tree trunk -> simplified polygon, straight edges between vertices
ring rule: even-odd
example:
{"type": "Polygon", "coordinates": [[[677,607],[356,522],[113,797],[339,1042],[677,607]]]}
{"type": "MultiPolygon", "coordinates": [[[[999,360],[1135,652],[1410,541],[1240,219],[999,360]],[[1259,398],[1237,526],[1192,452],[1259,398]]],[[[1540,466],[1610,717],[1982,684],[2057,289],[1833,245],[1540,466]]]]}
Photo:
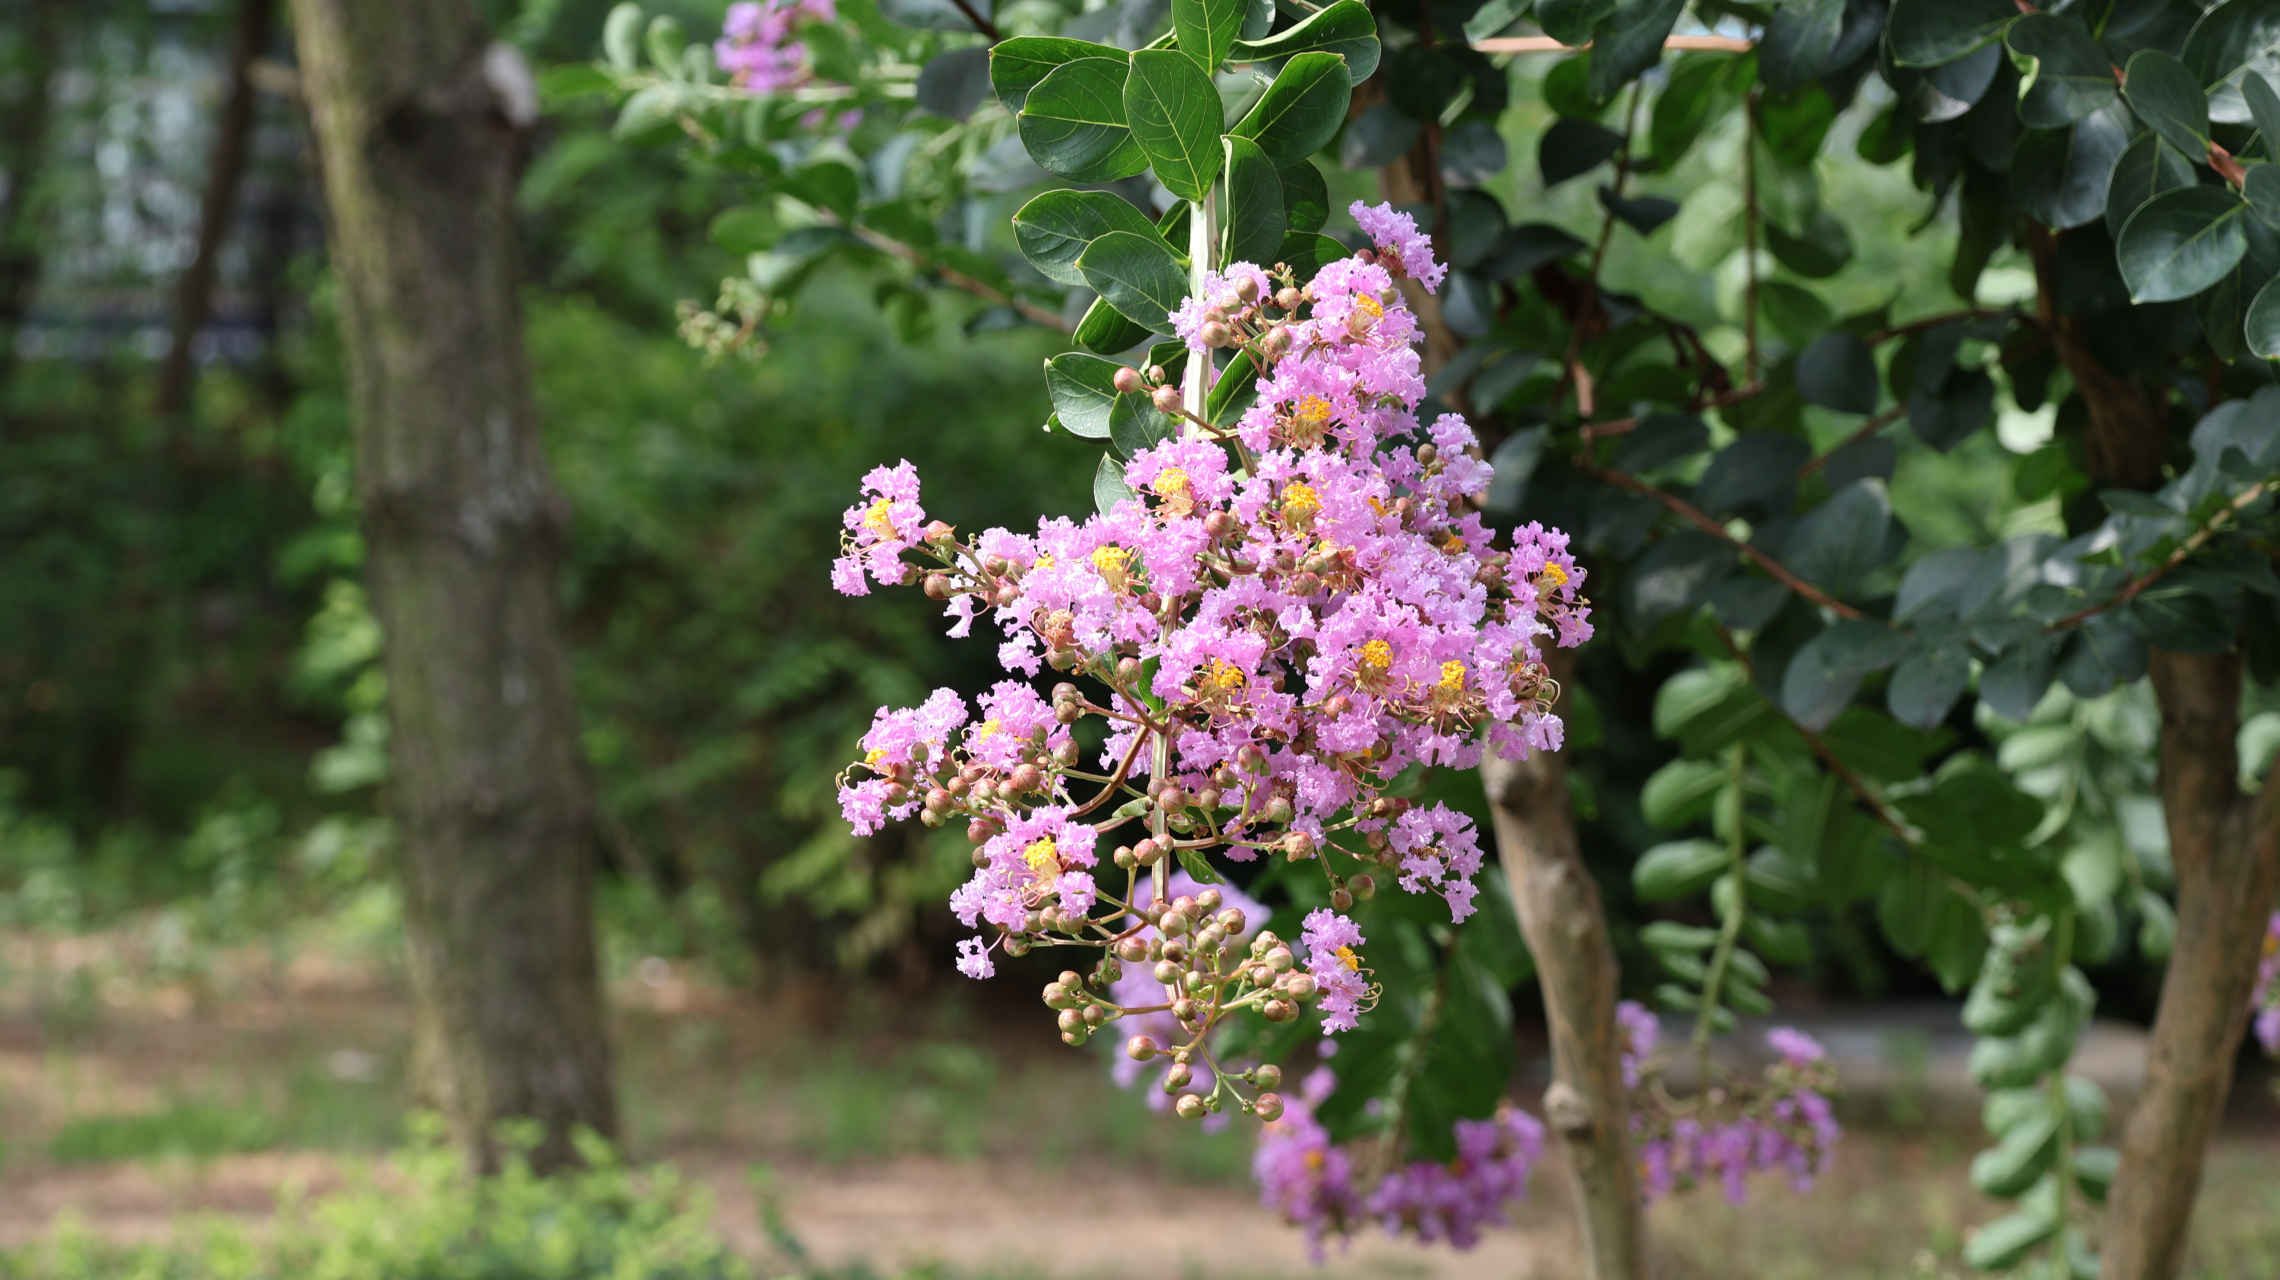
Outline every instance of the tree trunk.
{"type": "Polygon", "coordinates": [[[54,76],[60,56],[65,0],[31,0],[19,37],[22,48],[22,93],[0,113],[0,145],[5,145],[6,189],[0,196],[0,393],[12,382],[19,333],[35,295],[42,266],[38,191],[45,166],[54,102],[54,76]]]}
{"type": "Polygon", "coordinates": [[[2238,793],[2236,749],[2241,680],[2239,656],[2186,656],[2154,651],[2150,668],[2162,712],[2161,785],[2177,878],[2177,929],[2149,1047],[2144,1087],[2124,1133],[2105,1234],[2105,1280],[2174,1280],[2180,1273],[2205,1155],[2223,1110],[2244,1032],[2260,949],[2280,882],[2280,788],[2267,783],[2259,799],[2238,793]]]}
{"type": "MultiPolygon", "coordinates": [[[[1598,888],[1582,858],[1570,802],[1565,755],[1557,752],[1538,752],[1518,762],[1491,754],[1482,765],[1499,852],[1513,891],[1521,927],[1533,954],[1548,1014],[1555,1080],[1544,1096],[1546,1119],[1564,1150],[1581,1214],[1591,1280],[1633,1280],[1648,1275],[1641,1194],[1629,1145],[1629,1093],[1622,1076],[1615,1010],[1619,994],[1619,972],[1598,888]]],[[[1562,684],[1573,678],[1573,655],[1555,649],[1546,660],[1562,684]]]]}
{"type": "Polygon", "coordinates": [[[494,44],[467,0],[291,0],[304,84],[322,167],[349,369],[370,589],[384,636],[393,771],[387,800],[398,836],[416,1020],[415,1067],[423,1094],[443,1111],[456,1142],[483,1168],[496,1164],[495,1121],[534,1119],[545,1136],[533,1157],[544,1167],[575,1159],[569,1137],[579,1125],[611,1134],[615,1115],[592,929],[593,817],[579,752],[557,582],[568,515],[543,459],[522,345],[512,201],[519,133],[535,103],[527,69],[509,47],[494,44]]]}
{"type": "Polygon", "coordinates": [[[159,415],[171,417],[185,409],[190,389],[194,340],[210,316],[219,252],[233,222],[254,122],[256,95],[250,69],[266,45],[275,0],[240,0],[230,61],[228,89],[219,119],[202,202],[196,255],[179,280],[169,350],[160,371],[154,406],[159,415]]]}

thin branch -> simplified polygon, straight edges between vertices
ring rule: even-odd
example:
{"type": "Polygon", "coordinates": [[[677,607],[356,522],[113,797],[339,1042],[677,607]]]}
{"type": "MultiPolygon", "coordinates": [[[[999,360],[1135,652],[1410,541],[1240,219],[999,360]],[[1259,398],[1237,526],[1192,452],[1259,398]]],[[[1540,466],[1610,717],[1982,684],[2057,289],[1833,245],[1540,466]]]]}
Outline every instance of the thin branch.
{"type": "Polygon", "coordinates": [[[1801,480],[1823,469],[1835,453],[1854,444],[1873,436],[1908,413],[1908,405],[1901,404],[1871,418],[1832,449],[1810,459],[1798,468],[1797,475],[1801,480]]]}
{"type": "MultiPolygon", "coordinates": [[[[1753,398],[1765,390],[1764,383],[1751,383],[1695,400],[1686,407],[1685,412],[1697,413],[1726,406],[1753,398]]],[[[1635,417],[1583,424],[1582,435],[1587,450],[1593,441],[1627,434],[1636,430],[1644,421],[1643,417],[1635,417]]]]}
{"type": "Polygon", "coordinates": [[[1864,617],[1860,610],[1828,595],[1804,580],[1759,547],[1736,537],[1719,522],[1695,506],[1628,473],[1579,461],[1576,465],[1579,472],[1653,499],[1714,537],[1736,549],[1776,579],[1809,601],[1850,620],[1864,617]]]}
{"type": "Polygon", "coordinates": [[[931,263],[916,250],[867,226],[840,224],[870,245],[900,258],[953,286],[986,301],[1009,306],[1034,323],[1063,332],[1069,332],[1072,328],[1061,316],[1027,301],[1012,296],[994,287],[954,269],[931,263]]]}
{"type": "Polygon", "coordinates": [[[2268,479],[2247,488],[2230,503],[2213,514],[2205,524],[2182,542],[2158,567],[2130,581],[2112,597],[2062,618],[2046,627],[2045,634],[2056,633],[2072,628],[2097,615],[2126,603],[2182,565],[2190,555],[2208,542],[2231,518],[2270,490],[2274,482],[2268,479]]]}
{"type": "MultiPolygon", "coordinates": [[[[1471,48],[1484,53],[1524,53],[1577,52],[1591,47],[1590,42],[1577,46],[1567,46],[1548,36],[1530,37],[1497,37],[1472,42],[1471,48]]],[[[1745,38],[1704,35],[1672,35],[1663,41],[1664,50],[1686,51],[1746,52],[1754,47],[1755,41],[1745,38]]]]}
{"type": "Polygon", "coordinates": [[[994,45],[1003,38],[993,23],[982,15],[966,0],[951,0],[956,8],[963,14],[979,33],[983,35],[994,45]]]}
{"type": "Polygon", "coordinates": [[[2010,308],[1983,308],[1975,307],[1955,310],[1920,318],[1906,324],[1877,331],[1865,336],[1864,341],[1873,346],[1898,337],[1908,336],[1955,321],[2004,317],[2023,320],[2027,318],[2010,308]]]}

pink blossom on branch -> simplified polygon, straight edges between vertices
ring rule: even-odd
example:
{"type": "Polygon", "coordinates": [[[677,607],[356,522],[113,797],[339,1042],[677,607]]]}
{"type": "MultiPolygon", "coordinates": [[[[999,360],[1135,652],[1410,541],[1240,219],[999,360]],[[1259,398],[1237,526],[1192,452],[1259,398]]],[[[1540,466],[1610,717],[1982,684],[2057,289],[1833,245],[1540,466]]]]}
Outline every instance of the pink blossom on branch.
{"type": "Polygon", "coordinates": [[[837,16],[833,0],[740,0],[730,5],[723,19],[723,34],[713,47],[715,61],[737,86],[757,95],[769,95],[794,86],[807,78],[806,48],[792,37],[805,22],[833,22],[837,16]]]}

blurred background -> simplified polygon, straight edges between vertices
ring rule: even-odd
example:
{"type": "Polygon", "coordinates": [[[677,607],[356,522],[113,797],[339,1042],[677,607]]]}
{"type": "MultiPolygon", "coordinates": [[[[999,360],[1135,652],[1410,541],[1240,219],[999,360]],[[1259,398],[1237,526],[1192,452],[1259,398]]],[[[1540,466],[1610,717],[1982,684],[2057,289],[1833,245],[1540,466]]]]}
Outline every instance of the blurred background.
{"type": "MultiPolygon", "coordinates": [[[[0,1275],[118,1274],[130,1255],[179,1275],[224,1273],[214,1254],[134,1248],[184,1238],[197,1214],[259,1222],[281,1194],[335,1193],[334,1249],[456,1212],[447,1175],[412,1164],[392,1193],[356,1192],[365,1157],[413,1143],[400,917],[380,799],[389,780],[379,636],[362,589],[346,393],[319,190],[280,6],[235,0],[6,0],[0,7],[0,1013],[0,1275]]],[[[578,705],[602,829],[599,917],[628,1160],[672,1159],[712,1200],[647,1226],[690,1258],[681,1274],[910,1268],[938,1275],[1306,1274],[1298,1239],[1253,1204],[1246,1136],[1180,1128],[1108,1084],[1105,1055],[1062,1049],[1038,1016],[1028,969],[980,986],[952,973],[947,892],[968,874],[963,833],[845,834],[831,784],[875,706],[990,683],[992,645],[948,642],[917,593],[845,601],[824,574],[860,473],[906,456],[929,478],[929,509],[964,528],[1087,508],[1093,449],[1037,428],[1049,412],[1038,363],[1065,343],[1048,331],[972,324],[980,305],[938,290],[882,308],[866,277],[827,275],[762,359],[711,359],[676,335],[676,307],[710,298],[740,260],[709,233],[736,180],[612,137],[608,108],[592,99],[552,108],[530,136],[519,195],[528,347],[548,455],[575,515],[566,581],[578,705]]],[[[1700,1195],[1655,1210],[1672,1276],[1936,1276],[1963,1228],[1992,1214],[1963,1180],[1977,1099],[1955,1081],[1935,986],[1838,923],[1825,967],[1776,991],[1787,1010],[1851,1035],[1856,1133],[1815,1200],[1769,1185],[1746,1217],[1700,1195]]],[[[1653,836],[1637,821],[1636,787],[1673,753],[1644,728],[1656,672],[1633,707],[1586,707],[1575,728],[1588,847],[1631,951],[1627,866],[1653,836]]],[[[1872,181],[1831,193],[1865,249],[1831,291],[1849,304],[1937,288],[1953,245],[1904,234],[1922,211],[1902,174],[1871,170],[1872,181]]],[[[1561,1178],[1545,1171],[1526,1219],[1471,1258],[1365,1242],[1334,1273],[1572,1275],[1561,1178]]],[[[1911,525],[1999,533],[2027,518],[2002,462],[1912,454],[1893,490],[1911,525]]],[[[2213,1163],[2205,1275],[2280,1275],[2268,1158],[2250,1142],[2213,1163]]],[[[597,56],[604,0],[485,0],[492,27],[541,68],[597,56]]],[[[1619,254],[1609,279],[1715,328],[1721,288],[1668,232],[1619,254]]],[[[1506,204],[1584,232],[1597,217],[1583,189],[1541,195],[1524,163],[1496,180],[1506,204]]],[[[2067,729],[2127,755],[2149,728],[2141,689],[2067,729]]],[[[1523,1101],[1548,1078],[1535,996],[1515,992],[1523,1101]]],[[[2100,973],[2104,1010],[2125,1021],[2150,1012],[2149,966],[2100,973]]],[[[538,1214],[550,1195],[658,1204],[602,1176],[485,1211],[538,1214]]],[[[1513,62],[1515,138],[1547,117],[1531,63],[1513,62]]],[[[431,1259],[336,1275],[525,1275],[431,1259]]],[[[2030,295],[2026,272],[1997,264],[1982,301],[2030,295]]],[[[2107,1028],[2118,1088],[2134,1070],[2128,1026],[2107,1028]]],[[[2270,1122],[2268,1089],[2246,1080],[2243,1132],[2270,1122]]],[[[696,33],[717,29],[722,3],[670,8],[696,33]]],[[[1369,174],[1332,175],[1336,203],[1373,192],[1369,174]]],[[[1591,652],[1610,688],[1632,655],[1591,652]]]]}

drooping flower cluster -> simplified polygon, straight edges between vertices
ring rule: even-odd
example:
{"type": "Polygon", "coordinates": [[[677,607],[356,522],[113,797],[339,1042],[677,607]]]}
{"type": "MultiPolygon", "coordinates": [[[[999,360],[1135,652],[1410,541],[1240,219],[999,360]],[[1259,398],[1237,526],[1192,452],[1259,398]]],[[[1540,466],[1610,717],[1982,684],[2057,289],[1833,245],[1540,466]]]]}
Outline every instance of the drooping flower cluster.
{"type": "MultiPolygon", "coordinates": [[[[1390,1235],[1412,1234],[1421,1244],[1445,1240],[1460,1250],[1474,1248],[1484,1227],[1506,1223],[1510,1208],[1524,1198],[1528,1179],[1543,1150],[1544,1128],[1536,1119],[1506,1104],[1491,1118],[1455,1122],[1456,1157],[1448,1162],[1412,1161],[1383,1173],[1365,1198],[1358,1188],[1365,1179],[1356,1153],[1333,1144],[1314,1111],[1336,1086],[1328,1067],[1312,1071],[1281,1119],[1264,1127],[1254,1155],[1253,1172],[1261,1188],[1261,1204],[1302,1229],[1313,1260],[1321,1262],[1328,1237],[1348,1237],[1363,1222],[1374,1219],[1390,1235]]],[[[1373,1154],[1378,1145],[1372,1140],[1361,1154],[1373,1154]]]]}
{"type": "Polygon", "coordinates": [[[2280,912],[2271,917],[2263,944],[2257,980],[2252,999],[2254,1035],[2269,1055],[2280,1056],[2280,912]]]}
{"type": "MultiPolygon", "coordinates": [[[[1169,1014],[1178,1034],[1132,1038],[1135,1062],[1168,1055],[1182,1082],[1210,1069],[1210,1029],[1243,1010],[1282,1022],[1318,1002],[1329,1030],[1351,1027],[1373,997],[1348,909],[1391,873],[1407,891],[1442,895],[1455,921],[1470,915],[1482,853],[1470,819],[1386,793],[1411,766],[1475,767],[1488,743],[1513,756],[1561,744],[1540,638],[1576,645],[1592,632],[1566,535],[1529,524],[1500,552],[1473,505],[1491,477],[1470,427],[1453,414],[1422,425],[1417,328],[1395,280],[1437,283],[1443,272],[1407,218],[1355,207],[1380,244],[1300,282],[1286,270],[1231,265],[1173,315],[1202,377],[1208,352],[1232,346],[1259,373],[1251,407],[1223,426],[1189,413],[1161,370],[1118,370],[1116,383],[1177,423],[1123,470],[1129,496],[1085,520],[1045,519],[1032,535],[991,528],[970,539],[927,517],[908,463],[870,473],[832,576],[841,592],[864,595],[870,583],[923,584],[963,636],[985,613],[1005,633],[1000,662],[1026,678],[1049,666],[1092,683],[1059,683],[1045,699],[1023,680],[1003,681],[981,700],[978,719],[948,690],[912,710],[881,709],[840,789],[841,809],[858,834],[915,814],[929,826],[965,823],[976,873],[951,901],[962,922],[989,931],[960,945],[962,971],[988,977],[994,951],[1081,945],[1108,951],[1087,975],[1068,970],[1046,993],[1071,1044],[1124,1015],[1169,1014]],[[1169,869],[1268,854],[1318,863],[1334,908],[1307,921],[1304,969],[1285,941],[1246,931],[1254,917],[1218,890],[1171,891],[1169,869]],[[1090,716],[1107,722],[1098,761],[1086,761],[1069,727],[1090,716]],[[1122,876],[1094,879],[1104,856],[1122,876]]],[[[1179,1113],[1199,1117],[1233,1102],[1264,1116],[1283,1102],[1243,1098],[1221,1068],[1210,1093],[1181,1095],[1179,1113]]]]}
{"type": "Polygon", "coordinates": [[[836,19],[835,0],[739,0],[729,6],[723,21],[723,33],[713,46],[716,63],[738,86],[756,95],[772,94],[800,83],[807,76],[806,47],[793,38],[799,27],[810,21],[830,23],[836,19]]]}
{"type": "Polygon", "coordinates": [[[1655,1018],[1628,1001],[1617,1010],[1624,1041],[1624,1073],[1634,1085],[1632,1128],[1644,1196],[1653,1200],[1712,1180],[1721,1184],[1729,1200],[1739,1204],[1746,1196],[1748,1174],[1763,1170],[1787,1170],[1798,1190],[1808,1189],[1826,1165],[1842,1132],[1832,1112],[1837,1077],[1823,1047],[1804,1033],[1788,1028],[1772,1028],[1765,1039],[1778,1058],[1757,1081],[1697,1093],[1693,1098],[1673,1103],[1635,1085],[1654,1072],[1655,1018]]]}

